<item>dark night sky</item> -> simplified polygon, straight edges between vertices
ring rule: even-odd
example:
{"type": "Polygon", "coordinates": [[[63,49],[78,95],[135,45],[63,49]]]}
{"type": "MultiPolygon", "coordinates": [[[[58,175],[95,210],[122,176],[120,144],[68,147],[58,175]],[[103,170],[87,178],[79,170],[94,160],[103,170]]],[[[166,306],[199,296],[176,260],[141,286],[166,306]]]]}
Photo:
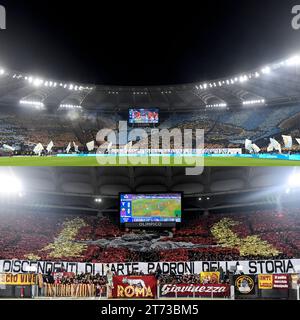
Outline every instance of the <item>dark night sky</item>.
{"type": "Polygon", "coordinates": [[[119,4],[114,1],[85,1],[81,2],[69,1],[30,1],[0,0],[0,4],[5,5],[7,12],[7,30],[0,31],[0,65],[25,72],[29,72],[45,77],[50,77],[64,80],[103,84],[144,85],[149,84],[171,84],[206,80],[238,73],[288,56],[300,50],[300,32],[291,28],[292,7],[300,1],[279,0],[260,0],[180,1],[181,5],[165,1],[140,1],[135,4],[130,1],[123,1],[119,4]]]}

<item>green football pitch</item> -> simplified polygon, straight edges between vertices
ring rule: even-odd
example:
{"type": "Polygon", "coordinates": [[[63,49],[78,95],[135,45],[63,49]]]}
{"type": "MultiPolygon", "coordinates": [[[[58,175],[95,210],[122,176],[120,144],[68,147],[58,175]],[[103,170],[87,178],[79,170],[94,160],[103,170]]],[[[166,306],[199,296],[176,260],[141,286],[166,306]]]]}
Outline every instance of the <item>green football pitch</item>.
{"type": "Polygon", "coordinates": [[[19,156],[15,157],[0,157],[0,166],[185,166],[183,167],[191,166],[241,166],[300,166],[300,161],[269,159],[248,158],[226,157],[201,157],[197,157],[163,156],[148,157],[144,156],[138,157],[131,157],[130,159],[126,159],[126,157],[118,157],[106,156],[98,158],[101,161],[97,161],[96,157],[58,157],[54,156],[44,157],[36,157],[38,156],[26,157],[19,156]]]}

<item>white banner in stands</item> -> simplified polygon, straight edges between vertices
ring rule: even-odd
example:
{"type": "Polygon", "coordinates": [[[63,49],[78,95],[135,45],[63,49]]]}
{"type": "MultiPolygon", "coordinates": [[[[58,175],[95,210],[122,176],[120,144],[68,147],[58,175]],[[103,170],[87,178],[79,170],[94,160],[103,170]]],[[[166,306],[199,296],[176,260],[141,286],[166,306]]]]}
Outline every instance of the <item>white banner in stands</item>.
{"type": "MultiPolygon", "coordinates": [[[[242,149],[240,148],[235,148],[213,149],[145,149],[141,148],[139,149],[135,148],[136,144],[132,147],[127,149],[127,153],[132,154],[146,154],[144,155],[153,154],[206,154],[222,154],[226,155],[230,154],[234,155],[238,154],[242,154],[242,149]]],[[[116,149],[115,147],[110,149],[110,154],[116,154],[124,152],[124,148],[122,149],[116,149]]]]}
{"type": "MultiPolygon", "coordinates": [[[[261,260],[239,261],[222,261],[218,262],[208,261],[178,262],[138,262],[116,263],[111,263],[109,264],[112,271],[116,272],[120,275],[126,275],[133,272],[138,272],[142,271],[145,274],[156,272],[160,272],[163,274],[169,274],[174,272],[176,274],[198,274],[203,271],[208,271],[214,268],[222,267],[224,271],[235,269],[238,264],[242,272],[246,274],[265,274],[296,273],[300,266],[300,259],[287,259],[285,260],[261,260]]],[[[68,272],[73,272],[80,275],[80,272],[105,275],[106,265],[105,263],[90,263],[68,262],[60,262],[40,261],[36,262],[27,260],[0,260],[0,273],[28,273],[29,268],[35,267],[38,273],[46,273],[49,269],[53,272],[58,271],[58,269],[63,268],[68,272]]]]}
{"type": "Polygon", "coordinates": [[[292,138],[291,136],[282,135],[283,140],[284,142],[285,148],[292,148],[292,143],[293,145],[292,138]]]}
{"type": "Polygon", "coordinates": [[[47,147],[46,150],[49,152],[51,152],[54,145],[53,141],[50,141],[50,142],[47,147]]]}
{"type": "Polygon", "coordinates": [[[95,142],[93,141],[91,141],[87,143],[86,144],[88,151],[90,151],[94,150],[95,146],[95,142]]]}

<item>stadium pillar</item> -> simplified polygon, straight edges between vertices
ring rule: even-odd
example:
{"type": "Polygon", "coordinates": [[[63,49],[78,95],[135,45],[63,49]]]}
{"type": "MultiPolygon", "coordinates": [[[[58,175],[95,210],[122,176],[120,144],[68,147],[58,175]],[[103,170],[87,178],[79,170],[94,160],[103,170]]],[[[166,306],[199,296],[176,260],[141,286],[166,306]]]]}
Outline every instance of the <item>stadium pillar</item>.
{"type": "Polygon", "coordinates": [[[235,289],[233,285],[231,285],[230,288],[230,296],[231,300],[235,300],[235,289]]]}
{"type": "Polygon", "coordinates": [[[300,300],[300,285],[297,285],[297,300],[300,300]]]}
{"type": "Polygon", "coordinates": [[[25,292],[24,287],[21,287],[20,292],[21,299],[22,298],[24,298],[24,290],[25,292]]]}

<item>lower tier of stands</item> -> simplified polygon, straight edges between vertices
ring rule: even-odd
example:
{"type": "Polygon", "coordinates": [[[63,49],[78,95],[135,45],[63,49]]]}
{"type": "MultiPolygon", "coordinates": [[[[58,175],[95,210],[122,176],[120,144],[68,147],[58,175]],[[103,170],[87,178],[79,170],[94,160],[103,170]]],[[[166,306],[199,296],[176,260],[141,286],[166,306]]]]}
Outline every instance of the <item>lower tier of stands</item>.
{"type": "Polygon", "coordinates": [[[138,231],[125,232],[108,217],[100,217],[29,213],[23,212],[6,214],[6,212],[0,213],[1,222],[0,227],[0,259],[21,259],[63,261],[101,262],[158,261],[237,260],[287,258],[300,258],[300,209],[291,209],[280,212],[276,211],[263,211],[228,214],[216,214],[205,217],[194,215],[186,218],[181,227],[174,232],[148,231],[147,234],[153,234],[151,239],[144,239],[145,233],[138,231]],[[133,234],[139,239],[134,242],[128,240],[128,233],[133,234]]]}

